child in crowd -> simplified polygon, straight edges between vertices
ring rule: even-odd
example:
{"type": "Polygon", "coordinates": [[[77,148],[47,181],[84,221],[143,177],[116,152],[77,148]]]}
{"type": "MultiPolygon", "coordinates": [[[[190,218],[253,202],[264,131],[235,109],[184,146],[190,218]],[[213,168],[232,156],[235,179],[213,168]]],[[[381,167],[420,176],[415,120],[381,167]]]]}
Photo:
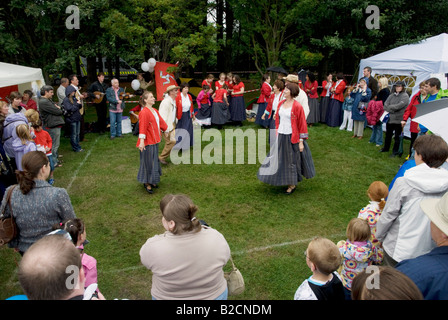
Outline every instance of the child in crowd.
{"type": "Polygon", "coordinates": [[[346,231],[347,240],[342,240],[337,243],[343,261],[340,272],[347,300],[350,300],[351,292],[351,284],[356,275],[374,263],[379,263],[378,250],[369,239],[371,238],[370,226],[366,220],[358,218],[353,218],[348,225],[346,231]]]}
{"type": "Polygon", "coordinates": [[[211,115],[212,111],[211,106],[212,106],[211,95],[213,91],[211,89],[210,85],[205,84],[202,86],[202,90],[199,93],[197,97],[198,112],[197,113],[196,118],[196,122],[202,126],[206,127],[206,128],[210,127],[211,123],[211,115]]]}
{"type": "Polygon", "coordinates": [[[344,101],[342,105],[343,113],[343,121],[339,129],[341,130],[345,130],[346,129],[351,132],[353,129],[352,111],[353,101],[354,103],[354,98],[350,96],[350,94],[353,90],[353,86],[349,86],[346,90],[344,94],[344,101]]]}
{"type": "Polygon", "coordinates": [[[375,237],[376,229],[376,225],[379,218],[386,203],[386,199],[388,195],[388,188],[386,184],[381,181],[373,181],[370,185],[367,191],[367,195],[370,199],[369,204],[360,210],[358,214],[358,218],[365,219],[368,223],[370,227],[371,232],[371,236],[370,240],[373,245],[377,247],[380,262],[382,261],[383,251],[379,242],[375,237]]]}
{"type": "Polygon", "coordinates": [[[383,104],[382,100],[378,100],[372,99],[369,103],[367,108],[366,117],[368,124],[372,126],[372,133],[368,143],[376,143],[377,148],[383,144],[383,123],[380,119],[384,111],[383,104]]]}
{"type": "Polygon", "coordinates": [[[340,277],[336,271],[339,267],[341,263],[341,257],[337,247],[333,242],[328,239],[320,237],[316,237],[309,244],[305,252],[306,262],[313,274],[300,285],[294,296],[294,300],[337,300],[341,301],[345,299],[343,287],[340,277]]]}
{"type": "Polygon", "coordinates": [[[54,175],[53,177],[54,169],[54,164],[52,154],[52,141],[51,137],[47,131],[43,130],[41,120],[37,118],[37,121],[31,125],[34,130],[35,137],[34,140],[38,149],[42,148],[46,151],[44,151],[48,158],[50,166],[50,173],[48,183],[53,186],[54,182],[54,175]]]}
{"type": "MultiPolygon", "coordinates": [[[[68,219],[60,223],[53,226],[53,230],[61,229],[69,233],[72,241],[76,247],[80,252],[81,256],[81,260],[85,277],[85,288],[89,287],[92,284],[98,284],[97,271],[97,263],[96,259],[89,255],[84,252],[84,244],[89,243],[86,239],[86,230],[85,225],[82,219],[77,218],[73,219],[68,219]]],[[[96,290],[98,296],[102,295],[98,289],[96,290]]]]}
{"type": "Polygon", "coordinates": [[[29,126],[26,124],[19,124],[16,128],[16,132],[18,139],[14,141],[12,145],[14,152],[14,156],[18,170],[22,170],[22,159],[23,155],[31,151],[37,151],[36,145],[32,138],[29,126]]]}

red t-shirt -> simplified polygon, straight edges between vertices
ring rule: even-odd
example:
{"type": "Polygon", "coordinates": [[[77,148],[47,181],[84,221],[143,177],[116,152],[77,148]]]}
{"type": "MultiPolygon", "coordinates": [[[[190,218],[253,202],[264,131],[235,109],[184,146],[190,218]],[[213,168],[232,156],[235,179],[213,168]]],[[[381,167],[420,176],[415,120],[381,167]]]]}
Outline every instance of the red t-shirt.
{"type": "Polygon", "coordinates": [[[216,102],[224,103],[223,102],[225,101],[223,100],[224,94],[227,94],[227,90],[225,89],[220,89],[222,88],[218,89],[217,89],[215,93],[215,97],[213,101],[216,102]]]}
{"type": "MultiPolygon", "coordinates": [[[[244,84],[245,83],[241,82],[237,84],[234,84],[233,86],[233,90],[234,94],[236,92],[238,92],[242,89],[240,88],[244,88],[244,84]]],[[[234,95],[231,96],[235,97],[239,97],[244,95],[242,94],[238,94],[234,95]]]]}

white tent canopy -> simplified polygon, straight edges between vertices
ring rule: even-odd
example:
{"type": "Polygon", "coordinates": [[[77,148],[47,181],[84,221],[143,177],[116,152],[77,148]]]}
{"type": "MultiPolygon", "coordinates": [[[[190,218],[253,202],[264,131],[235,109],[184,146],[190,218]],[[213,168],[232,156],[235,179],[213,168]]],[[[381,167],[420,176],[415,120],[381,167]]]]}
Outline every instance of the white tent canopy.
{"type": "Polygon", "coordinates": [[[432,77],[440,78],[443,90],[447,88],[447,83],[445,74],[448,73],[448,34],[444,33],[439,35],[431,37],[414,44],[404,45],[379,54],[360,61],[359,78],[361,78],[363,69],[367,66],[372,67],[372,75],[388,75],[410,77],[415,78],[415,87],[413,85],[412,96],[419,90],[419,83],[432,77]]]}
{"type": "Polygon", "coordinates": [[[45,83],[41,68],[34,68],[18,65],[0,62],[0,88],[16,85],[18,85],[18,90],[22,92],[27,89],[31,89],[36,90],[40,89],[45,83]]]}

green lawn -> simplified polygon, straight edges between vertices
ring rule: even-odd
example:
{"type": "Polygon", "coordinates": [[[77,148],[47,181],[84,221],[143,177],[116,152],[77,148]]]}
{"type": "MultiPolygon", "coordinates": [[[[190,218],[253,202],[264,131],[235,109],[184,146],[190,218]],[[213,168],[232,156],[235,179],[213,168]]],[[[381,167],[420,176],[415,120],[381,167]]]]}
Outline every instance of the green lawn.
{"type": "MultiPolygon", "coordinates": [[[[136,147],[137,137],[129,134],[122,139],[109,140],[108,135],[87,134],[83,153],[72,153],[67,137],[62,139],[60,153],[64,155],[64,165],[55,171],[55,186],[67,188],[77,215],[85,221],[89,241],[85,251],[98,260],[99,288],[107,299],[150,299],[151,273],[140,264],[139,251],[143,243],[150,237],[163,231],[158,203],[166,193],[187,193],[199,208],[198,217],[221,232],[227,240],[233,253],[234,262],[245,277],[246,291],[240,296],[229,299],[268,300],[291,300],[300,283],[310,275],[303,253],[310,239],[315,236],[325,236],[335,242],[345,238],[346,225],[368,201],[366,190],[372,181],[381,180],[389,184],[404,159],[389,158],[389,154],[379,153],[379,148],[367,142],[371,132],[367,127],[364,140],[351,139],[351,133],[319,124],[309,128],[309,143],[314,159],[317,175],[312,179],[302,181],[291,196],[283,195],[285,188],[266,185],[257,180],[256,174],[260,164],[188,164],[163,166],[160,188],[150,196],[136,179],[139,163],[139,153],[136,147]]],[[[21,292],[16,274],[19,255],[8,248],[0,248],[0,300],[21,292]]],[[[242,129],[259,129],[254,123],[246,122],[242,129]]],[[[86,119],[95,119],[91,110],[86,119]]],[[[408,150],[409,142],[405,141],[404,150],[408,150]]],[[[202,142],[203,149],[211,142],[202,142]]],[[[163,147],[163,141],[159,146],[159,152],[163,147]]]]}

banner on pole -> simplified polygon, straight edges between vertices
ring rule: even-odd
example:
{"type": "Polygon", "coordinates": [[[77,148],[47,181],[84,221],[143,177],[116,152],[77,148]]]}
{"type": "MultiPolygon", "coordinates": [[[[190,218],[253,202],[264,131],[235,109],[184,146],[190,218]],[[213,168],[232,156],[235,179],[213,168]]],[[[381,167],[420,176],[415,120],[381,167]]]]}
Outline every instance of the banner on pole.
{"type": "Polygon", "coordinates": [[[157,101],[159,101],[163,100],[163,95],[166,90],[167,87],[171,85],[176,85],[177,87],[177,83],[175,79],[174,74],[170,73],[167,72],[167,68],[172,67],[177,67],[177,65],[175,64],[171,64],[163,62],[157,62],[154,68],[155,80],[157,95],[157,101]]]}

